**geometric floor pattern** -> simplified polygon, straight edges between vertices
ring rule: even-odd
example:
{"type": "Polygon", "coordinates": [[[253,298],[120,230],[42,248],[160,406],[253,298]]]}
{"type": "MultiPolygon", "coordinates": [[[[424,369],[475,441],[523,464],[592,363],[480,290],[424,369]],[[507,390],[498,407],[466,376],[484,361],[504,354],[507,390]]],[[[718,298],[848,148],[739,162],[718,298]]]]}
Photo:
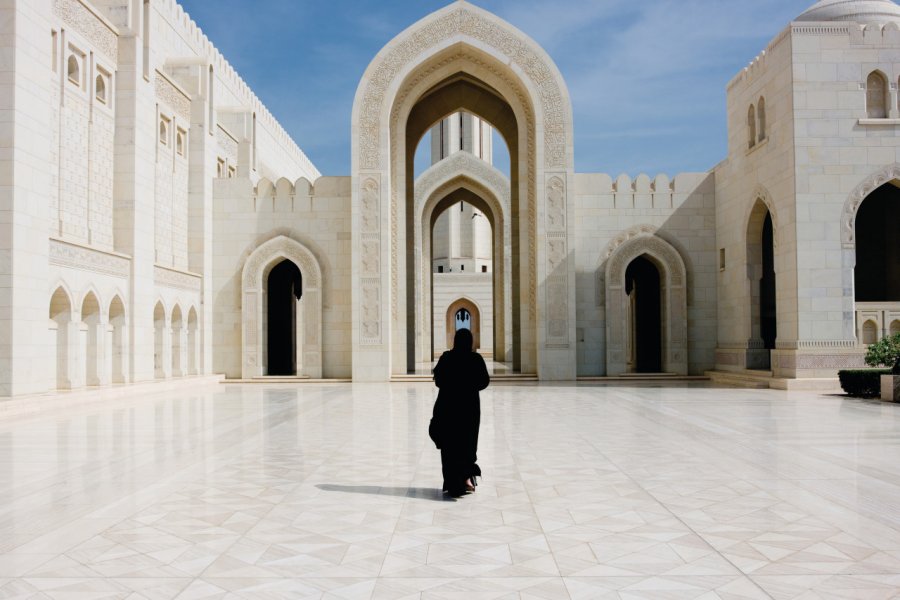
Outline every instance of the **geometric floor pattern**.
{"type": "Polygon", "coordinates": [[[0,422],[0,598],[243,599],[508,599],[725,600],[900,599],[900,406],[819,393],[715,388],[703,383],[676,385],[496,385],[483,392],[479,461],[485,476],[476,493],[455,501],[442,497],[439,455],[426,436],[435,390],[430,384],[212,385],[118,399],[0,422]]]}

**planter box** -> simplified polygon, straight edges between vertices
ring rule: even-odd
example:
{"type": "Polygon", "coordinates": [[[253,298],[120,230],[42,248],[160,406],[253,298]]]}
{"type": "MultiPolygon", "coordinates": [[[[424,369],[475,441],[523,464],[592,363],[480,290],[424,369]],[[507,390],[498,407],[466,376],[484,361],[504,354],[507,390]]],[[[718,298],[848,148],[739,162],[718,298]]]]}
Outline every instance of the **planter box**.
{"type": "Polygon", "coordinates": [[[882,375],[880,379],[881,381],[881,398],[883,401],[894,402],[900,402],[900,375],[882,375]]]}

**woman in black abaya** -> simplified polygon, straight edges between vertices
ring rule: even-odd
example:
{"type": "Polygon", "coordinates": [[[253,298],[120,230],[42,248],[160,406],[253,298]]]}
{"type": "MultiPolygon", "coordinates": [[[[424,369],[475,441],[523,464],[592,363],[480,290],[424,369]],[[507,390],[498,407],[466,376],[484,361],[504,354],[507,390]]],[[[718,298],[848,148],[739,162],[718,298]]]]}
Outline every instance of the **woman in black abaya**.
{"type": "Polygon", "coordinates": [[[474,489],[481,472],[476,462],[477,445],[480,422],[480,401],[479,392],[488,386],[490,379],[484,360],[478,353],[473,351],[473,337],[469,330],[461,329],[456,332],[453,349],[443,354],[434,370],[434,382],[440,390],[434,408],[429,434],[441,452],[443,479],[443,488],[451,497],[458,497],[474,489]]]}

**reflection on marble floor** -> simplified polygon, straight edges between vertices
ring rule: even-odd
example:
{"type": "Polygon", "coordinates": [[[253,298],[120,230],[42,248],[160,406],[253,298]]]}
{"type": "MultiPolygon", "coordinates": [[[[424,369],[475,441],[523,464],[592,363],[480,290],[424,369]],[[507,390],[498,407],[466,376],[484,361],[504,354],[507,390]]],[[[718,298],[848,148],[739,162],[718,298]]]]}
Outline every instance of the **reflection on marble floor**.
{"type": "Polygon", "coordinates": [[[435,391],[427,383],[280,387],[212,386],[135,398],[78,407],[53,415],[0,421],[0,598],[316,598],[777,599],[888,599],[900,597],[900,406],[809,393],[714,389],[701,384],[674,386],[505,385],[484,392],[480,460],[486,476],[477,493],[453,502],[440,495],[439,457],[425,434],[435,391]]]}

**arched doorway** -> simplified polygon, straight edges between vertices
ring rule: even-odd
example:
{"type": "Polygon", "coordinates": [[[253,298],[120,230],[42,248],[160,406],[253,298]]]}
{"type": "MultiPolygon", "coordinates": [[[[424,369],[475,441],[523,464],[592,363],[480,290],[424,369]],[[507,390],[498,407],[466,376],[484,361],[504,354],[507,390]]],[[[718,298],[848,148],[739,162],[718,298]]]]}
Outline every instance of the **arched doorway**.
{"type": "Polygon", "coordinates": [[[353,298],[353,329],[360,337],[354,348],[353,379],[379,381],[415,368],[415,327],[421,311],[413,285],[421,250],[411,239],[415,221],[414,182],[414,154],[420,139],[431,126],[451,114],[465,112],[489,121],[509,147],[511,171],[511,305],[513,338],[510,358],[515,371],[537,373],[542,379],[571,379],[575,378],[574,263],[568,249],[568,229],[574,173],[571,106],[562,76],[543,50],[528,37],[490,13],[466,3],[453,3],[409,28],[384,48],[367,69],[358,88],[353,113],[353,274],[357,286],[353,298]]]}
{"type": "Polygon", "coordinates": [[[629,299],[628,326],[628,372],[643,373],[662,373],[662,323],[661,276],[657,267],[645,254],[634,259],[627,267],[625,279],[625,291],[629,299]]]}
{"type": "Polygon", "coordinates": [[[864,345],[872,344],[886,336],[892,335],[900,326],[900,237],[897,233],[900,229],[900,182],[891,181],[875,189],[860,203],[855,220],[856,252],[854,274],[854,284],[857,321],[857,338],[864,345]]]}
{"type": "Polygon", "coordinates": [[[298,335],[302,332],[302,311],[297,309],[302,297],[302,276],[298,267],[289,260],[284,260],[269,271],[267,283],[267,370],[269,376],[295,376],[298,372],[298,335]],[[300,316],[301,322],[297,322],[300,316]]]}
{"type": "Polygon", "coordinates": [[[750,338],[748,342],[747,369],[769,370],[771,366],[771,352],[776,348],[777,332],[777,305],[775,259],[775,233],[773,216],[763,199],[757,199],[751,213],[747,230],[747,271],[750,289],[750,338]]]}
{"type": "Polygon", "coordinates": [[[307,247],[286,236],[279,236],[263,243],[250,253],[244,265],[242,276],[242,372],[244,379],[277,374],[297,375],[317,379],[323,377],[322,314],[322,274],[318,260],[307,247]],[[278,321],[289,324],[282,330],[276,331],[269,325],[278,321]],[[270,299],[273,299],[274,318],[270,317],[270,299]],[[276,337],[270,345],[272,334],[276,337]],[[270,364],[270,357],[276,361],[270,364]]]}
{"type": "Polygon", "coordinates": [[[688,375],[687,297],[686,285],[687,273],[684,261],[676,249],[665,240],[654,234],[655,228],[648,225],[641,225],[622,233],[611,243],[600,259],[606,261],[605,279],[606,295],[606,373],[611,376],[638,372],[638,358],[645,372],[662,372],[688,375]],[[644,347],[638,349],[641,339],[644,347]],[[655,349],[659,347],[659,359],[655,349]],[[660,316],[657,321],[654,312],[660,316]]]}
{"type": "Polygon", "coordinates": [[[481,331],[481,312],[476,304],[469,299],[461,298],[451,304],[445,314],[445,329],[446,335],[444,341],[443,348],[436,348],[438,354],[444,350],[452,349],[456,331],[460,329],[469,329],[473,336],[473,349],[479,350],[482,344],[481,331]]]}
{"type": "Polygon", "coordinates": [[[55,368],[50,371],[55,372],[56,388],[62,390],[71,389],[72,385],[70,370],[70,332],[72,321],[72,305],[69,294],[60,286],[53,294],[50,301],[49,311],[51,344],[55,350],[49,354],[55,359],[55,368]]]}
{"type": "MultiPolygon", "coordinates": [[[[511,237],[509,180],[491,164],[468,152],[457,152],[428,168],[416,181],[415,244],[421,251],[415,285],[417,305],[429,308],[421,316],[416,332],[417,354],[419,362],[429,362],[444,350],[444,320],[447,307],[463,292],[478,301],[486,310],[481,312],[484,335],[481,346],[482,353],[488,352],[495,362],[511,362],[513,332],[511,299],[511,237]],[[454,252],[447,245],[449,232],[439,229],[442,221],[449,221],[448,215],[457,217],[463,223],[476,223],[487,232],[485,248],[473,253],[489,260],[488,273],[481,274],[464,284],[452,285],[455,275],[450,276],[437,272],[436,265],[443,264],[456,275],[462,265],[446,258],[454,252]],[[475,297],[466,286],[473,286],[478,291],[475,297]],[[440,278],[445,280],[443,285],[436,283],[440,278]]],[[[477,258],[469,264],[479,272],[477,258]]],[[[467,275],[459,279],[472,279],[467,275]]]]}

